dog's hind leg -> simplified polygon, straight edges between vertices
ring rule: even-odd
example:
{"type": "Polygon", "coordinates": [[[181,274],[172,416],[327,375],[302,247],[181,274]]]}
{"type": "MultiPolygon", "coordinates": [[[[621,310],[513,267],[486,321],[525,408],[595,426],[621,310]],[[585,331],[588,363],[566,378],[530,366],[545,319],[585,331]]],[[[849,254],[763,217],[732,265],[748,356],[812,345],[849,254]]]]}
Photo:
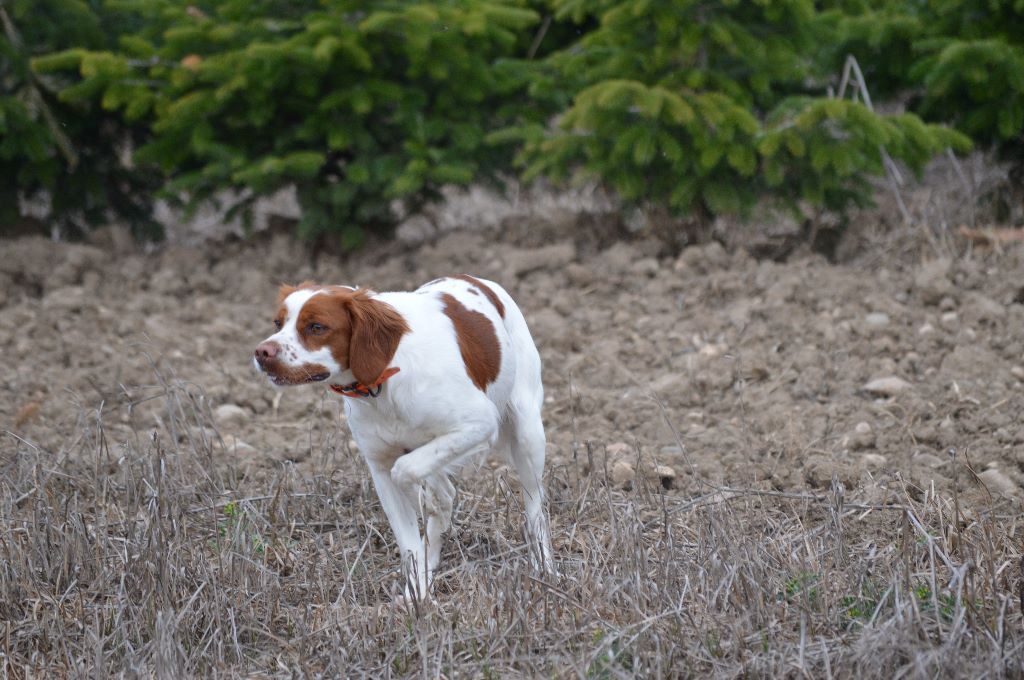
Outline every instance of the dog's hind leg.
{"type": "Polygon", "coordinates": [[[533,563],[548,572],[554,572],[549,527],[543,488],[543,473],[546,451],[546,442],[539,406],[528,406],[523,410],[517,410],[513,404],[513,414],[515,430],[511,450],[511,458],[521,483],[526,514],[526,534],[533,563]]]}
{"type": "Polygon", "coordinates": [[[447,475],[442,473],[425,483],[423,488],[426,523],[426,536],[425,540],[426,564],[431,578],[439,563],[442,545],[442,534],[450,528],[455,494],[455,487],[447,475]]]}

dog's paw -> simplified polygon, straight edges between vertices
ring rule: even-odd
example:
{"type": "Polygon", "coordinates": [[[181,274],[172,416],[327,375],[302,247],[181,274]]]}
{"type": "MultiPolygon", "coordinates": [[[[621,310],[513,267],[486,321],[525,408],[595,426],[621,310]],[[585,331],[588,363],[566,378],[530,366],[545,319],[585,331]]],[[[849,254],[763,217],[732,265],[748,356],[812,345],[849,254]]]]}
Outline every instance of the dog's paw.
{"type": "Polygon", "coordinates": [[[429,591],[425,593],[416,593],[406,588],[405,592],[397,594],[393,599],[392,604],[394,609],[408,614],[417,615],[422,612],[425,608],[434,606],[436,602],[433,596],[429,591]]]}

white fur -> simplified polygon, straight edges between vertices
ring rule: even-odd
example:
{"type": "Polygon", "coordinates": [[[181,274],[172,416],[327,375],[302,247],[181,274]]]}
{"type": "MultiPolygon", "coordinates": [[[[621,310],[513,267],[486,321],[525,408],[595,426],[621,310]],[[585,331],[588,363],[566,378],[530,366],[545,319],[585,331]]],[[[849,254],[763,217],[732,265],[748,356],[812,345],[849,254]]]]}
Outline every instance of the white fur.
{"type": "MultiPolygon", "coordinates": [[[[388,517],[409,576],[420,597],[426,594],[440,556],[442,533],[450,527],[454,493],[450,477],[462,465],[497,449],[511,460],[522,483],[532,560],[550,571],[551,549],[542,483],[546,441],[541,416],[543,393],[540,358],[522,313],[505,290],[491,281],[480,281],[497,294],[504,307],[504,320],[489,299],[467,282],[457,279],[440,279],[413,291],[374,294],[375,298],[396,308],[411,330],[403,336],[389,365],[401,369],[385,383],[378,398],[342,398],[350,429],[368,465],[384,512],[388,517]],[[483,392],[470,380],[459,349],[455,330],[440,298],[443,293],[451,294],[467,308],[484,314],[493,323],[501,348],[501,363],[497,378],[483,392]],[[418,512],[426,522],[426,535],[420,536],[418,512]]],[[[300,290],[286,298],[287,318],[281,330],[268,340],[277,340],[288,363],[314,362],[331,368],[330,383],[345,384],[355,380],[350,371],[341,369],[324,351],[310,352],[302,348],[294,326],[298,311],[316,291],[300,290]]]]}

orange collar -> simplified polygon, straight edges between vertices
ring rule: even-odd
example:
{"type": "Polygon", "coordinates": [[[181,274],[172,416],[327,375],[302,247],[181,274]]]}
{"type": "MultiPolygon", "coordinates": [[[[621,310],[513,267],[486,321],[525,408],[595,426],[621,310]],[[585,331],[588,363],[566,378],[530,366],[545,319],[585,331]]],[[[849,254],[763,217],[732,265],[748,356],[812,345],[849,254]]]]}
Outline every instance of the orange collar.
{"type": "Polygon", "coordinates": [[[369,385],[365,385],[357,381],[346,385],[329,385],[329,388],[336,393],[346,397],[356,398],[361,397],[371,397],[376,398],[381,392],[383,383],[401,370],[397,367],[389,367],[378,377],[376,381],[369,385]]]}

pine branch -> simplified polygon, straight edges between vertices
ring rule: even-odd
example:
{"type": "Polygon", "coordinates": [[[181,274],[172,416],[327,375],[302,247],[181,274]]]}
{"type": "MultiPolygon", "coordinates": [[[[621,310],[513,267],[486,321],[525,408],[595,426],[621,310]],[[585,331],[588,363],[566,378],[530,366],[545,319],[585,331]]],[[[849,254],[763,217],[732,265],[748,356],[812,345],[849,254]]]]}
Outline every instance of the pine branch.
{"type": "MultiPolygon", "coordinates": [[[[29,68],[26,85],[29,100],[41,114],[56,143],[72,170],[76,168],[79,160],[79,156],[71,141],[63,131],[52,111],[44,99],[35,80],[35,76],[29,68]]],[[[0,22],[8,39],[15,49],[22,50],[24,45],[21,37],[7,11],[4,2],[0,0],[0,22]]]]}

